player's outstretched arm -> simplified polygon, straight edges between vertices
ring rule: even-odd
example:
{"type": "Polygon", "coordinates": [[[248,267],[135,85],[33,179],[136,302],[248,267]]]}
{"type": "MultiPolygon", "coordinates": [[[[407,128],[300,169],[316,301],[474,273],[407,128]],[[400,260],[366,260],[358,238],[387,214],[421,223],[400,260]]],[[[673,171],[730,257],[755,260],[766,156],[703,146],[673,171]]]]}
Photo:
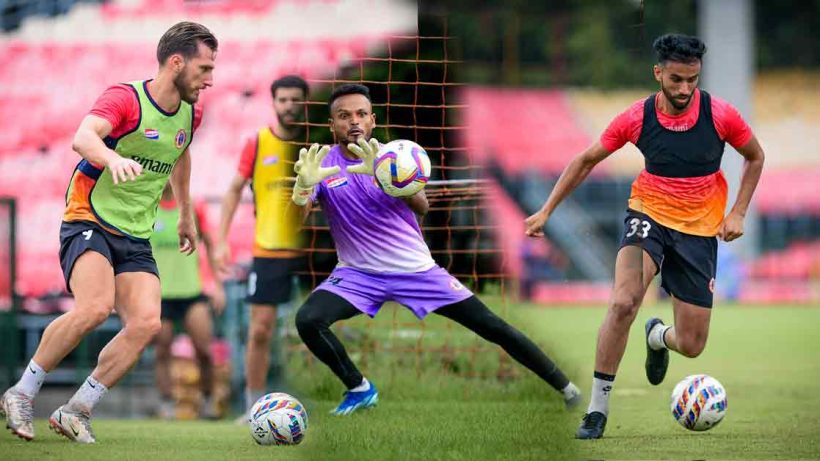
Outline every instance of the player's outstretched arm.
{"type": "Polygon", "coordinates": [[[72,149],[88,161],[95,165],[101,165],[111,172],[114,184],[134,179],[142,173],[142,166],[133,160],[123,158],[104,144],[103,139],[110,134],[113,129],[112,125],[102,117],[88,114],[82,121],[73,138],[72,149]]]}
{"type": "Polygon", "coordinates": [[[190,255],[196,250],[197,242],[197,233],[196,226],[194,222],[193,209],[190,196],[190,187],[191,159],[190,150],[186,148],[175,164],[169,179],[179,210],[178,234],[179,238],[179,246],[180,252],[190,255]]]}
{"type": "Polygon", "coordinates": [[[326,145],[320,147],[319,144],[313,144],[309,149],[301,148],[299,155],[299,159],[294,166],[294,170],[297,176],[292,196],[292,201],[298,206],[303,207],[309,202],[315,186],[324,179],[332,175],[337,174],[340,170],[340,166],[326,167],[321,167],[322,162],[329,152],[330,147],[326,145]]]}
{"type": "Polygon", "coordinates": [[[543,237],[543,227],[554,210],[588,175],[596,165],[610,154],[599,142],[595,142],[592,146],[574,158],[562,173],[545,203],[540,210],[526,219],[526,235],[533,237],[543,237]]]}
{"type": "Polygon", "coordinates": [[[717,235],[723,240],[728,242],[743,236],[744,219],[754,192],[761,175],[765,158],[765,154],[756,137],[752,136],[748,142],[737,150],[745,159],[738,193],[734,205],[722,223],[717,235]]]}

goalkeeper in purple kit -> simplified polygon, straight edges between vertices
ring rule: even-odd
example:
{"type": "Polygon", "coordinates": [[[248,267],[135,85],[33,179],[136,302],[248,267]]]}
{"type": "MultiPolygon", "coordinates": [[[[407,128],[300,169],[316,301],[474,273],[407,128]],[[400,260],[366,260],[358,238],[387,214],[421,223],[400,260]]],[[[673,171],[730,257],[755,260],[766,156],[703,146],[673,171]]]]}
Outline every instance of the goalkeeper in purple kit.
{"type": "Polygon", "coordinates": [[[338,255],[338,264],[329,277],[314,290],[296,314],[296,325],[300,336],[312,353],[330,368],[348,389],[343,400],[333,412],[339,416],[376,405],[379,397],[375,385],[361,374],[329,327],[334,323],[363,313],[373,317],[385,302],[394,301],[407,307],[420,319],[431,313],[441,315],[457,322],[489,341],[499,345],[510,355],[562,394],[568,407],[580,402],[580,391],[551,360],[527,337],[490,311],[474,294],[433,260],[418,225],[417,215],[425,215],[429,207],[424,190],[410,197],[398,198],[387,195],[373,182],[373,163],[379,149],[379,142],[371,136],[375,121],[368,88],[357,84],[339,86],[329,98],[330,126],[336,140],[334,147],[314,145],[301,151],[295,167],[297,178],[292,200],[299,206],[309,208],[312,202],[318,202],[326,215],[338,255]]]}

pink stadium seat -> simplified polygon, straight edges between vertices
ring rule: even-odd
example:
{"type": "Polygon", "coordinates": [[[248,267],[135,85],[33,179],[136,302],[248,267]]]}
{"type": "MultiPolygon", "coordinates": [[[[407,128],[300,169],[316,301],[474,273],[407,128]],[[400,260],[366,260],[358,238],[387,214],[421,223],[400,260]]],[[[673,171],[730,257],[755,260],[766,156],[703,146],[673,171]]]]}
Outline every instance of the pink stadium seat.
{"type": "Polygon", "coordinates": [[[738,301],[745,303],[756,303],[765,304],[791,302],[796,303],[810,303],[816,300],[820,294],[815,292],[817,289],[808,284],[803,281],[781,280],[755,280],[746,282],[739,291],[740,295],[738,301]]]}
{"type": "Polygon", "coordinates": [[[532,298],[533,302],[545,304],[576,304],[578,303],[600,305],[606,303],[609,298],[611,287],[611,283],[577,282],[570,282],[550,283],[544,282],[536,285],[534,289],[532,298]]]}
{"type": "Polygon", "coordinates": [[[575,120],[563,91],[486,88],[471,88],[465,90],[463,98],[467,108],[465,118],[466,129],[464,135],[469,154],[474,162],[485,163],[492,159],[508,172],[519,173],[529,170],[547,173],[560,173],[573,156],[585,149],[591,142],[587,134],[575,120]],[[514,119],[516,123],[501,123],[514,119]]]}
{"type": "MultiPolygon", "coordinates": [[[[64,206],[64,196],[72,171],[81,158],[71,150],[71,141],[75,130],[101,92],[111,84],[145,78],[155,71],[155,43],[61,43],[48,41],[37,43],[9,40],[0,49],[0,162],[0,194],[18,198],[19,257],[17,290],[24,296],[35,297],[64,290],[58,258],[58,229],[64,206]]],[[[197,196],[215,197],[223,193],[235,171],[240,151],[247,135],[260,126],[269,123],[272,117],[269,87],[271,79],[283,72],[297,73],[310,78],[324,78],[331,74],[340,59],[354,59],[364,55],[367,40],[355,38],[309,42],[284,42],[267,39],[221,42],[215,87],[205,93],[202,102],[207,108],[203,129],[195,138],[192,148],[196,173],[192,179],[192,192],[197,196]],[[253,93],[250,98],[243,96],[248,91],[253,93]]],[[[222,16],[264,14],[283,0],[207,0],[199,2],[181,2],[177,0],[143,0],[136,2],[106,2],[100,7],[105,18],[116,20],[138,17],[162,18],[181,13],[195,17],[200,14],[218,14],[222,16]]],[[[237,214],[229,241],[235,262],[251,260],[254,227],[253,206],[244,202],[237,214]]],[[[212,204],[213,225],[218,221],[218,205],[212,204]]],[[[337,0],[321,0],[321,4],[332,6],[337,0]]]]}
{"type": "Polygon", "coordinates": [[[101,8],[104,17],[110,20],[122,17],[151,17],[171,15],[182,15],[195,16],[205,14],[219,14],[223,16],[228,16],[238,14],[261,14],[271,9],[278,2],[270,0],[212,0],[190,1],[183,2],[178,0],[142,0],[144,1],[125,4],[112,2],[103,4],[101,8]]]}
{"type": "MultiPolygon", "coordinates": [[[[95,44],[30,43],[10,41],[0,48],[0,142],[0,194],[16,196],[20,204],[20,256],[18,288],[22,294],[36,296],[64,289],[57,258],[57,235],[66,186],[79,156],[71,150],[71,137],[99,94],[110,84],[143,78],[155,72],[155,43],[95,44]]],[[[203,102],[207,109],[202,131],[194,138],[195,174],[191,181],[194,195],[214,197],[222,194],[235,170],[245,136],[273,118],[268,88],[271,78],[283,72],[295,72],[310,78],[327,78],[340,60],[364,56],[367,40],[354,39],[288,43],[266,39],[247,42],[227,41],[221,45],[215,87],[204,93],[203,102]],[[246,91],[253,91],[252,97],[243,96],[246,91]],[[253,62],[252,72],[246,65],[253,62]]],[[[520,172],[529,169],[549,173],[560,172],[572,156],[584,149],[592,141],[578,123],[562,91],[482,89],[468,89],[463,98],[467,106],[464,134],[473,163],[495,158],[507,171],[520,172]],[[502,130],[499,121],[513,118],[518,121],[513,128],[502,130]]],[[[820,213],[820,194],[816,194],[816,184],[820,183],[820,168],[780,172],[766,169],[755,199],[762,212],[820,213]]],[[[766,255],[753,266],[753,277],[782,279],[816,277],[820,269],[817,244],[801,249],[789,249],[781,255],[766,255]]],[[[233,226],[230,243],[235,261],[250,260],[254,222],[252,206],[245,204],[240,210],[233,226]]],[[[204,2],[197,10],[249,14],[271,6],[267,0],[204,2]]],[[[548,299],[607,298],[597,288],[544,285],[537,290],[548,299]]],[[[165,0],[158,2],[144,0],[132,8],[142,14],[157,17],[179,8],[180,1],[165,0]]],[[[497,216],[504,222],[523,222],[522,214],[501,200],[497,216]]],[[[107,3],[101,8],[112,18],[126,11],[120,3],[107,3]]],[[[783,287],[759,285],[760,296],[767,296],[783,287]]],[[[502,239],[508,247],[520,241],[521,231],[502,239]]],[[[509,261],[511,271],[521,273],[521,262],[513,256],[509,261]]],[[[506,250],[509,255],[520,254],[511,248],[506,250]]],[[[219,219],[215,209],[212,220],[219,219]]]]}
{"type": "Polygon", "coordinates": [[[820,184],[820,167],[815,167],[781,170],[764,170],[761,180],[755,194],[755,204],[762,213],[775,213],[794,215],[803,213],[820,215],[820,196],[817,192],[817,184],[820,184]]]}
{"type": "Polygon", "coordinates": [[[501,270],[505,273],[517,279],[521,277],[524,269],[522,259],[523,247],[528,244],[538,247],[532,250],[540,254],[546,255],[552,250],[548,240],[544,239],[533,240],[526,237],[524,223],[526,216],[508,194],[494,181],[490,181],[487,196],[493,198],[486,201],[485,206],[489,207],[493,227],[492,232],[496,235],[496,240],[500,245],[504,255],[501,270]]]}
{"type": "Polygon", "coordinates": [[[820,265],[820,242],[802,242],[794,244],[782,251],[769,253],[762,256],[752,264],[750,274],[752,278],[767,279],[807,280],[818,275],[817,270],[820,265]]]}

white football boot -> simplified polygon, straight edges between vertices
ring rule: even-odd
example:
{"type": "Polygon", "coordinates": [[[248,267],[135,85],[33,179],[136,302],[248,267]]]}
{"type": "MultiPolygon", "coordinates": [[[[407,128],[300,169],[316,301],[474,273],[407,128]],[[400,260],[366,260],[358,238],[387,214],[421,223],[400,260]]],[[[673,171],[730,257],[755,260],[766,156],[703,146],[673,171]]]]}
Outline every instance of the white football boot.
{"type": "Polygon", "coordinates": [[[6,421],[6,427],[15,435],[28,441],[34,439],[33,414],[33,400],[24,394],[17,391],[12,387],[5,392],[0,400],[0,414],[5,415],[6,421]]]}
{"type": "Polygon", "coordinates": [[[49,426],[57,433],[66,437],[70,440],[80,443],[89,444],[96,442],[90,423],[90,415],[82,412],[77,412],[66,409],[64,405],[53,412],[49,420],[49,426]]]}

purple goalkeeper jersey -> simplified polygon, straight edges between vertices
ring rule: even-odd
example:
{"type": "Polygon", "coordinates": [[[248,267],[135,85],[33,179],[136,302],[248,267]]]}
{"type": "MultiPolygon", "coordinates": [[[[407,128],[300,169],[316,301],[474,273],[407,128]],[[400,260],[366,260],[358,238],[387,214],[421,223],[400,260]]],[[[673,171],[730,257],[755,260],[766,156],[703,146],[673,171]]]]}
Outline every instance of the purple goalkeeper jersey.
{"type": "Polygon", "coordinates": [[[408,273],[425,271],[434,267],[435,263],[424,240],[415,214],[403,200],[385,194],[375,183],[375,178],[369,175],[348,173],[345,167],[361,163],[359,159],[352,160],[345,157],[339,145],[334,145],[322,163],[323,167],[339,166],[341,170],[338,174],[330,176],[317,185],[314,200],[319,202],[327,218],[338,256],[339,266],[347,266],[366,271],[386,273],[408,273]]]}

